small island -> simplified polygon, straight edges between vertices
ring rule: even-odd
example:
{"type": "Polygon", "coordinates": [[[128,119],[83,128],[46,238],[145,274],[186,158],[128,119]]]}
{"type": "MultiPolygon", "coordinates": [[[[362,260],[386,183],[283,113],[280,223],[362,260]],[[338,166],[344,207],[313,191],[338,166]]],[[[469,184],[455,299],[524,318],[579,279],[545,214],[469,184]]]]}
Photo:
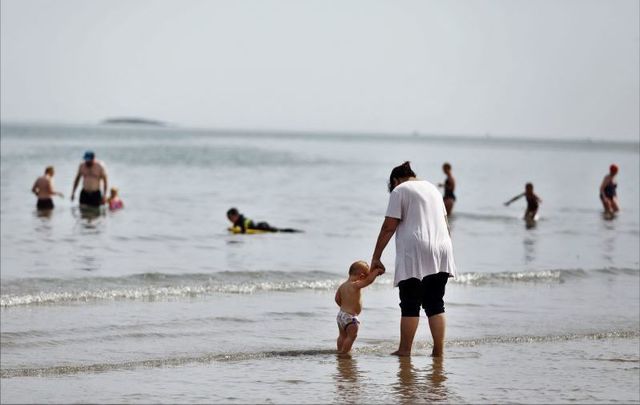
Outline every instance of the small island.
{"type": "Polygon", "coordinates": [[[148,119],[136,117],[115,117],[113,118],[109,118],[102,121],[101,124],[106,125],[140,125],[151,126],[164,127],[168,125],[167,123],[157,120],[148,119]]]}

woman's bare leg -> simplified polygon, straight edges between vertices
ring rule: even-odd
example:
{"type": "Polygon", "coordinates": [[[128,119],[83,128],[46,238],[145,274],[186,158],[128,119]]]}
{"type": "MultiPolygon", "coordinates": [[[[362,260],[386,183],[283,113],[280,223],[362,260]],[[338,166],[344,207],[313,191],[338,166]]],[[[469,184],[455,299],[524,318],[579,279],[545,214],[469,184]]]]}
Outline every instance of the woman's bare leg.
{"type": "Polygon", "coordinates": [[[442,357],[444,349],[444,344],[446,325],[446,320],[445,313],[439,313],[441,314],[434,315],[428,318],[429,324],[430,329],[433,340],[433,344],[432,357],[442,357]]]}
{"type": "Polygon", "coordinates": [[[601,197],[601,202],[602,202],[605,213],[608,214],[612,212],[612,209],[611,204],[609,199],[604,197],[601,197]]]}
{"type": "Polygon", "coordinates": [[[448,198],[444,200],[444,203],[446,210],[448,216],[451,215],[455,201],[451,198],[448,198]]]}
{"type": "Polygon", "coordinates": [[[409,356],[411,353],[413,341],[416,333],[419,322],[419,317],[401,317],[400,332],[401,333],[400,340],[399,349],[391,354],[393,355],[404,356],[409,356]]]}
{"type": "Polygon", "coordinates": [[[619,210],[618,202],[616,197],[612,197],[614,198],[610,199],[610,205],[613,212],[618,212],[619,210]]]}

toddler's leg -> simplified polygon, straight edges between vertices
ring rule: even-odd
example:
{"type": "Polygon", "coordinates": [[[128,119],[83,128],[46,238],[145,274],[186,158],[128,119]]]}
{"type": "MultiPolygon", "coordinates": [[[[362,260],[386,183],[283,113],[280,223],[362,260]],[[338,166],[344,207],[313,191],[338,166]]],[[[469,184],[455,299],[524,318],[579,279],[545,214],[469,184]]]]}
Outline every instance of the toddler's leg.
{"type": "Polygon", "coordinates": [[[359,327],[357,323],[351,323],[346,328],[346,335],[343,341],[342,348],[340,352],[345,354],[349,352],[357,336],[358,331],[359,327]]]}
{"type": "Polygon", "coordinates": [[[337,350],[340,354],[341,352],[344,341],[347,336],[346,331],[339,328],[339,335],[337,339],[337,350]]]}

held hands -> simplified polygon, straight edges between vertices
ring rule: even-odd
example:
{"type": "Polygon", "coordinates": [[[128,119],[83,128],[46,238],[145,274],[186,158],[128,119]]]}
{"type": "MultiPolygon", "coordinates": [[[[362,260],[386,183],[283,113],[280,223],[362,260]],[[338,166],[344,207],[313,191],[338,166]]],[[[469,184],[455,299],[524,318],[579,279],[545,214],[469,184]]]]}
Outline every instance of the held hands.
{"type": "Polygon", "coordinates": [[[380,260],[376,259],[372,259],[370,267],[371,271],[378,269],[378,275],[381,275],[385,273],[386,271],[385,267],[380,260]]]}

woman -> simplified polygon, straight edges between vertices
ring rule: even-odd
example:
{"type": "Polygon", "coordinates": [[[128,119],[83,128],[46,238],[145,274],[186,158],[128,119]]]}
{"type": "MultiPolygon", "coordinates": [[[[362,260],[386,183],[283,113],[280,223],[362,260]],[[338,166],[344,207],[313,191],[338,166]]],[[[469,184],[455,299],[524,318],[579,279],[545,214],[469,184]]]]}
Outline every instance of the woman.
{"type": "Polygon", "coordinates": [[[444,188],[444,192],[443,199],[447,213],[447,215],[451,215],[454,203],[455,203],[456,199],[454,192],[455,190],[455,179],[451,173],[451,165],[448,163],[443,163],[442,169],[446,176],[446,179],[444,183],[440,183],[439,186],[444,188]]]}
{"type": "Polygon", "coordinates": [[[432,356],[439,357],[443,354],[445,331],[446,326],[443,299],[448,278],[455,275],[455,266],[445,207],[440,193],[434,185],[426,181],[418,180],[409,163],[405,163],[392,169],[389,181],[390,198],[384,222],[379,234],[371,262],[371,270],[378,268],[384,273],[384,265],[380,262],[380,258],[391,237],[396,233],[396,253],[394,285],[399,287],[401,314],[401,336],[398,350],[392,354],[402,356],[410,356],[413,341],[419,322],[420,305],[426,311],[433,340],[432,356]]]}
{"type": "Polygon", "coordinates": [[[615,177],[618,172],[618,166],[614,164],[610,165],[610,170],[609,174],[605,176],[601,184],[600,189],[600,197],[605,211],[605,215],[612,216],[619,211],[616,188],[617,188],[617,182],[615,181],[615,177]]]}

